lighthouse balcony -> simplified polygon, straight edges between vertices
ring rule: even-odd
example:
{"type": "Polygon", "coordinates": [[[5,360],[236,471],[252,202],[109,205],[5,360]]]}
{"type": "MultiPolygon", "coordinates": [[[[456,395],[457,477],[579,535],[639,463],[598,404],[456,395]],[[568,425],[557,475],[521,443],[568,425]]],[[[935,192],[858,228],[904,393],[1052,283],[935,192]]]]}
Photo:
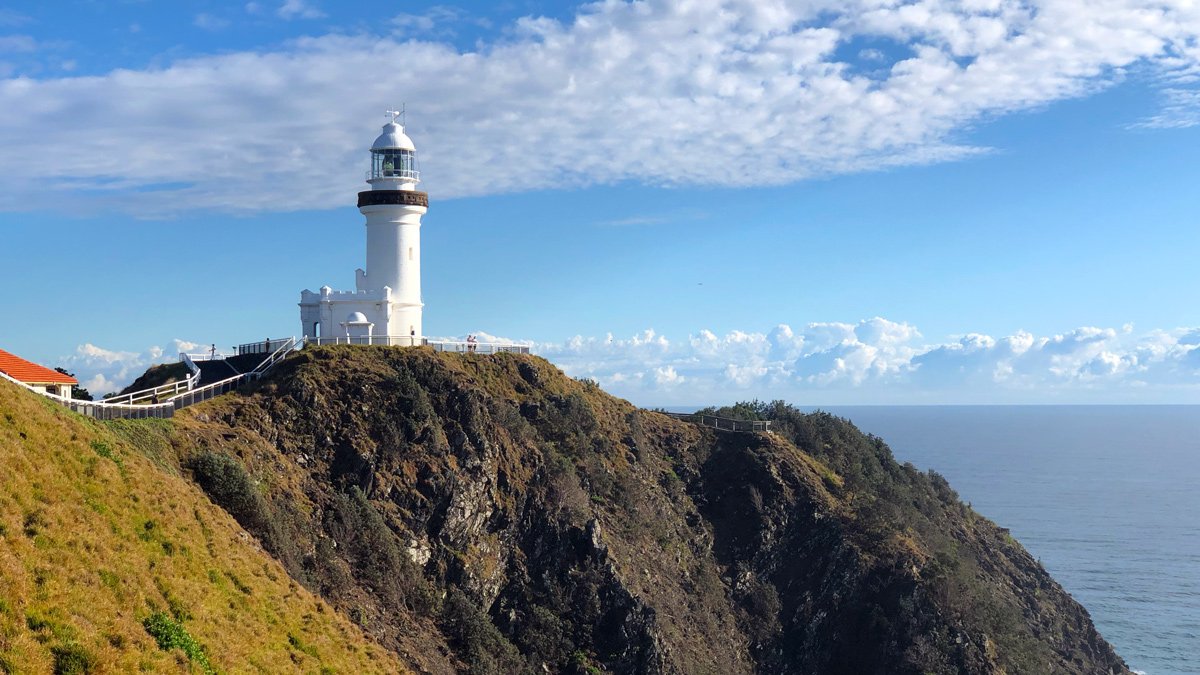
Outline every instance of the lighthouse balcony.
{"type": "Polygon", "coordinates": [[[413,206],[427,208],[429,203],[427,193],[414,190],[371,190],[358,193],[358,205],[360,209],[366,206],[391,205],[413,206]]]}

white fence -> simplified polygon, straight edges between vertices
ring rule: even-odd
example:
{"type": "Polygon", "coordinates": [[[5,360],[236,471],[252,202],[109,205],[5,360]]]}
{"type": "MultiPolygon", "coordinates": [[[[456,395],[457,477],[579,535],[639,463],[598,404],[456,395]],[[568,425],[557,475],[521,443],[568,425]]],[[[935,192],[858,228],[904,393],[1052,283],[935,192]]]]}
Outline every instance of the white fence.
{"type": "Polygon", "coordinates": [[[439,352],[492,354],[503,353],[529,354],[529,346],[510,343],[431,341],[411,336],[365,336],[358,337],[299,338],[269,339],[259,343],[249,343],[239,346],[238,354],[271,353],[255,369],[202,387],[197,387],[202,372],[194,361],[222,359],[234,355],[211,352],[197,353],[180,353],[180,360],[192,371],[187,379],[101,401],[85,401],[66,398],[38,390],[3,373],[0,377],[56,401],[78,413],[101,420],[120,419],[171,418],[175,411],[234,390],[244,382],[256,379],[289,354],[307,345],[348,344],[390,346],[429,346],[439,352]],[[165,397],[165,402],[154,402],[165,397]]]}
{"type": "Polygon", "coordinates": [[[365,336],[306,337],[302,340],[305,344],[324,345],[346,344],[384,346],[429,346],[439,352],[477,353],[483,354],[512,353],[529,354],[530,350],[528,345],[509,343],[434,341],[412,336],[394,336],[372,335],[365,336]]]}
{"type": "Polygon", "coordinates": [[[304,344],[325,345],[351,344],[358,345],[393,346],[419,346],[425,343],[423,339],[411,336],[398,336],[373,335],[369,336],[343,336],[321,337],[303,337],[304,344]]]}
{"type": "MultiPolygon", "coordinates": [[[[118,396],[102,399],[105,404],[115,404],[120,403],[133,404],[146,401],[154,403],[171,398],[180,393],[194,389],[200,378],[200,372],[197,367],[186,379],[152,388],[118,396]]],[[[195,368],[194,363],[186,362],[190,367],[195,368]]]]}
{"type": "Polygon", "coordinates": [[[678,419],[693,422],[700,425],[720,430],[744,432],[762,432],[771,433],[771,422],[759,420],[739,420],[709,415],[700,415],[688,413],[675,413],[667,412],[663,414],[678,419]]]}
{"type": "Polygon", "coordinates": [[[180,353],[181,358],[185,356],[194,361],[200,361],[223,360],[236,355],[234,352],[225,352],[210,350],[209,351],[192,353],[180,353]]]}
{"type": "Polygon", "coordinates": [[[289,338],[273,339],[267,339],[260,342],[254,342],[242,344],[236,347],[236,353],[239,355],[254,354],[267,354],[274,353],[286,345],[290,344],[294,345],[295,340],[294,336],[289,338]]]}
{"type": "Polygon", "coordinates": [[[207,400],[236,389],[244,380],[249,378],[249,374],[239,374],[229,378],[185,392],[171,399],[169,404],[174,406],[174,409],[180,409],[207,400]]]}
{"type": "Polygon", "coordinates": [[[464,342],[453,342],[443,341],[441,342],[427,342],[435,351],[442,352],[477,353],[483,354],[512,353],[527,354],[531,352],[529,346],[510,343],[464,342]]]}
{"type": "Polygon", "coordinates": [[[61,404],[77,413],[104,420],[122,419],[163,418],[172,417],[176,408],[174,404],[169,402],[160,404],[142,405],[100,402],[71,399],[42,391],[0,372],[0,377],[61,404]]]}

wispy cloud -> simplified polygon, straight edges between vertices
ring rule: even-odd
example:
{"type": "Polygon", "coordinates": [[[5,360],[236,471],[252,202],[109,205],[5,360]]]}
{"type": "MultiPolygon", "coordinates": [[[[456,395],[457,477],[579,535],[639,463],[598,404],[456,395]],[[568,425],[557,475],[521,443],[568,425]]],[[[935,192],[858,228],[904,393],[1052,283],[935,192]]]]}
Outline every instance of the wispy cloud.
{"type": "Polygon", "coordinates": [[[603,227],[628,227],[661,225],[686,222],[694,222],[707,219],[710,214],[700,209],[682,209],[663,213],[653,213],[637,214],[597,221],[596,225],[603,227]]]}
{"type": "Polygon", "coordinates": [[[209,30],[220,30],[228,27],[232,23],[227,19],[218,17],[208,13],[198,13],[193,19],[193,25],[202,29],[209,30]]]}
{"type": "Polygon", "coordinates": [[[1171,129],[1186,128],[1200,125],[1200,89],[1188,89],[1172,87],[1164,90],[1162,94],[1164,101],[1162,108],[1158,113],[1131,125],[1132,128],[1162,129],[1171,129]]]}
{"type": "Polygon", "coordinates": [[[0,27],[14,27],[23,26],[32,23],[32,18],[28,16],[7,8],[0,8],[0,27]]]}
{"type": "Polygon", "coordinates": [[[429,8],[421,13],[404,13],[394,16],[390,22],[397,36],[428,40],[434,37],[451,37],[456,35],[458,26],[464,23],[468,23],[483,27],[490,25],[488,20],[471,16],[465,10],[455,7],[438,5],[429,8]]]}
{"type": "MultiPolygon", "coordinates": [[[[313,3],[308,0],[285,0],[277,10],[276,14],[282,18],[290,20],[293,19],[313,19],[322,18],[327,15],[322,11],[313,3]]],[[[250,3],[247,7],[248,11],[251,5],[256,3],[250,3]]]]}
{"type": "MultiPolygon", "coordinates": [[[[447,8],[402,15],[381,30],[407,30],[408,40],[389,34],[328,35],[291,41],[279,48],[191,58],[161,68],[119,70],[100,77],[0,80],[0,105],[7,119],[0,132],[0,209],[37,208],[62,195],[45,187],[67,177],[79,188],[70,196],[92,207],[157,213],[200,208],[252,211],[333,207],[355,190],[376,109],[400,98],[407,101],[428,187],[442,198],[631,181],[654,185],[778,185],[818,176],[960,159],[985,151],[962,139],[973,122],[1097,91],[1137,74],[1174,89],[1200,68],[1200,11],[1188,4],[1065,0],[896,3],[884,0],[766,3],[748,0],[701,0],[690,3],[597,3],[584,5],[571,21],[525,17],[470,52],[433,40],[421,29],[463,19],[447,8]],[[894,60],[866,74],[839,59],[839,48],[858,38],[895,44],[894,60]],[[83,138],[57,133],[56,122],[87,109],[90,133],[83,138]],[[172,180],[184,188],[134,196],[128,189],[162,181],[162,167],[172,166],[172,180]],[[273,188],[286,179],[291,200],[276,200],[273,188]],[[495,171],[520,156],[521,171],[495,171]],[[68,168],[56,159],[68,153],[75,159],[68,168]]],[[[1189,125],[1191,97],[1169,92],[1162,119],[1146,125],[1164,127],[1189,125]]],[[[322,11],[312,3],[290,0],[276,7],[283,18],[316,18],[322,11]]]]}
{"type": "Polygon", "coordinates": [[[31,53],[37,51],[38,47],[38,43],[36,39],[28,35],[7,35],[5,36],[0,36],[0,53],[31,53]]]}

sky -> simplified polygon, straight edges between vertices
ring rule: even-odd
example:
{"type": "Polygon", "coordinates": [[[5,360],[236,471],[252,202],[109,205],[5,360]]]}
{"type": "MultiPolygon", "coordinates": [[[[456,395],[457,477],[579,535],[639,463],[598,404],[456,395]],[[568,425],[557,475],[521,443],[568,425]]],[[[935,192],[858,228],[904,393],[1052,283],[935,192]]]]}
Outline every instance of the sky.
{"type": "Polygon", "coordinates": [[[422,226],[424,324],[431,337],[482,335],[522,341],[566,371],[644,406],[686,406],[781,398],[801,405],[999,403],[1200,403],[1200,169],[1200,4],[1189,0],[919,0],[736,0],[460,3],[288,1],[18,1],[0,7],[0,282],[0,348],[74,372],[95,393],[122,387],[149,366],[201,345],[231,345],[300,333],[297,304],[301,289],[351,289],[365,258],[365,232],[355,202],[385,110],[403,104],[431,204],[422,226]]]}

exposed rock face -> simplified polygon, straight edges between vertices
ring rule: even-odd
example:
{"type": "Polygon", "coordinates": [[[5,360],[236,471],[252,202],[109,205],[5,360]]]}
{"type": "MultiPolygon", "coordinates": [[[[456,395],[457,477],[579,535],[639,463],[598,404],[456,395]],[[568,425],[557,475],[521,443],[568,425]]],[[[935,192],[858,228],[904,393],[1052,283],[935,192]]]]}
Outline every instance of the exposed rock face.
{"type": "Polygon", "coordinates": [[[567,377],[537,357],[434,354],[425,350],[344,347],[309,348],[290,359],[254,391],[215,400],[177,416],[174,443],[183,466],[305,585],[317,591],[417,669],[428,672],[849,673],[1127,673],[1127,668],[1095,630],[1086,612],[1006,533],[962,504],[943,479],[895,463],[885,444],[828,415],[803,415],[779,405],[770,410],[781,433],[770,435],[713,432],[632,406],[567,377]],[[216,457],[233,457],[259,485],[259,491],[226,490],[216,457]]]}

